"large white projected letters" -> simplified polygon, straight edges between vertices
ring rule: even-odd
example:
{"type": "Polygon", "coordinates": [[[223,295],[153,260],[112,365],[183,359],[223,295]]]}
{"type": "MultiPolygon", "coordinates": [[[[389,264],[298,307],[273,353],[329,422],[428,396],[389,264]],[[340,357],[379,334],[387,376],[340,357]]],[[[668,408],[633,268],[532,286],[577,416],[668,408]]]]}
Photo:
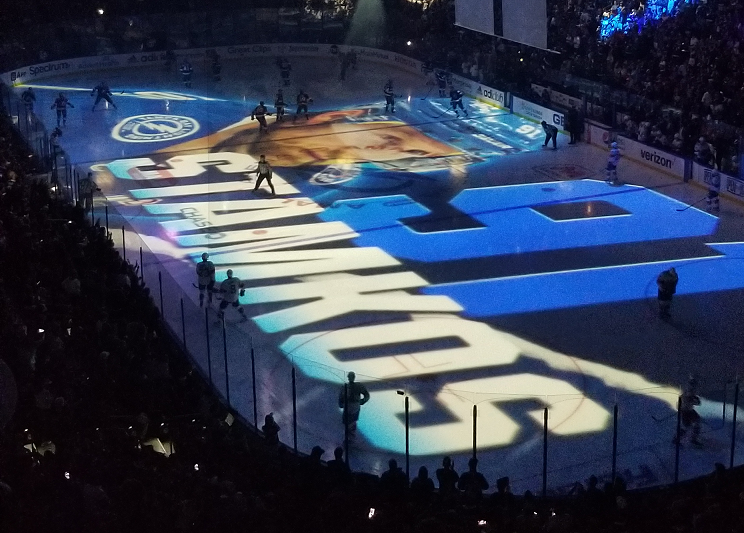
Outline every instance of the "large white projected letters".
{"type": "MultiPolygon", "coordinates": [[[[417,428],[415,415],[426,408],[421,402],[422,394],[415,391],[407,391],[412,422],[410,432],[411,448],[421,455],[463,452],[472,449],[473,405],[477,405],[478,413],[477,445],[480,449],[509,445],[517,439],[521,428],[505,411],[509,405],[527,401],[528,405],[526,414],[535,421],[535,429],[543,425],[543,407],[550,407],[548,429],[556,435],[571,435],[602,431],[610,420],[610,414],[601,406],[588,398],[571,384],[554,378],[529,374],[506,375],[451,383],[442,388],[434,398],[434,402],[455,421],[417,428]],[[541,396],[538,391],[549,391],[559,397],[541,396]]],[[[401,441],[400,436],[406,431],[403,420],[404,404],[394,388],[375,392],[367,408],[375,410],[375,415],[362,417],[359,424],[366,437],[379,447],[388,449],[401,441]]]]}
{"type": "Polygon", "coordinates": [[[362,381],[372,377],[382,379],[401,379],[436,373],[443,373],[467,369],[506,365],[514,362],[519,355],[519,349],[500,333],[484,323],[466,320],[454,315],[411,315],[411,321],[351,328],[290,336],[280,347],[307,376],[319,379],[328,379],[324,373],[318,374],[318,363],[339,369],[342,374],[354,370],[362,381]],[[448,339],[457,339],[462,346],[448,348],[344,361],[334,356],[334,351],[366,350],[383,345],[391,346],[411,342],[428,342],[432,344],[448,339]]]}

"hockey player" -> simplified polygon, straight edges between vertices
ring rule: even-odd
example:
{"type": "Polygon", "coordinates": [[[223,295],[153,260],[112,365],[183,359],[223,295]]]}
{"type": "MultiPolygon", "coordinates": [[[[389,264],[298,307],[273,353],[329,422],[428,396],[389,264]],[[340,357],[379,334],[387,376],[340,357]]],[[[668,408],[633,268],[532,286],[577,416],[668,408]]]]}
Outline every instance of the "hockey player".
{"type": "Polygon", "coordinates": [[[393,90],[393,82],[391,78],[387,82],[383,90],[386,102],[385,111],[395,113],[395,96],[393,90]]]}
{"type": "Polygon", "coordinates": [[[170,72],[172,67],[176,62],[176,56],[172,49],[167,49],[165,53],[165,64],[164,64],[166,72],[170,72]]]}
{"type": "Polygon", "coordinates": [[[183,83],[186,88],[191,88],[191,80],[193,72],[193,68],[188,59],[185,59],[179,68],[182,78],[183,83]]]}
{"type": "Polygon", "coordinates": [[[695,407],[701,404],[700,398],[697,394],[697,381],[694,376],[690,376],[687,384],[683,389],[681,396],[680,407],[681,426],[678,435],[674,438],[675,445],[687,432],[691,428],[692,431],[690,441],[694,445],[701,446],[702,444],[699,438],[701,427],[701,416],[696,412],[695,407]]]}
{"type": "Polygon", "coordinates": [[[348,52],[347,56],[348,58],[349,65],[355,72],[357,69],[357,55],[356,50],[352,49],[352,50],[348,52]]]}
{"type": "Polygon", "coordinates": [[[290,86],[290,79],[291,65],[287,58],[279,58],[277,62],[282,80],[283,86],[290,86]]]}
{"type": "Polygon", "coordinates": [[[556,126],[547,124],[544,120],[541,124],[546,136],[543,146],[545,148],[552,139],[553,150],[557,150],[557,138],[558,130],[556,126]]]}
{"type": "Polygon", "coordinates": [[[265,106],[263,101],[260,101],[258,106],[253,110],[251,117],[252,120],[258,120],[260,126],[259,129],[260,132],[264,131],[268,131],[268,126],[266,120],[266,116],[269,115],[267,108],[265,106]]]}
{"type": "Polygon", "coordinates": [[[306,119],[309,120],[308,108],[308,104],[312,103],[312,99],[301,89],[296,99],[297,103],[297,110],[292,122],[296,122],[297,118],[300,114],[304,114],[306,119]]]}
{"type": "Polygon", "coordinates": [[[712,170],[708,183],[707,210],[709,212],[713,211],[718,212],[720,207],[719,202],[719,196],[721,181],[720,173],[716,170],[712,170]]]}
{"type": "Polygon", "coordinates": [[[606,182],[610,184],[617,184],[617,174],[616,170],[620,159],[620,153],[619,148],[617,142],[612,142],[610,146],[610,152],[606,168],[606,182]]]}
{"type": "Polygon", "coordinates": [[[112,94],[110,89],[106,81],[101,81],[98,85],[94,87],[91,93],[91,96],[96,95],[96,99],[91,110],[95,111],[96,106],[102,99],[105,100],[116,109],[117,107],[114,103],[111,98],[112,94]]]}
{"type": "Polygon", "coordinates": [[[219,308],[218,317],[218,323],[224,319],[224,309],[229,305],[237,309],[241,316],[241,322],[247,321],[248,319],[243,308],[239,302],[239,296],[243,296],[245,292],[244,287],[244,283],[238,278],[233,276],[233,272],[230,268],[226,273],[228,277],[221,283],[219,292],[223,295],[219,308]]]}
{"type": "Polygon", "coordinates": [[[286,104],[283,93],[282,89],[278,89],[275,99],[276,119],[279,122],[283,121],[284,119],[286,104]]]}
{"type": "Polygon", "coordinates": [[[266,160],[266,156],[262,154],[260,157],[257,168],[255,172],[258,176],[256,184],[253,190],[255,192],[257,191],[263,181],[266,180],[271,190],[272,197],[276,195],[275,190],[271,180],[273,173],[272,169],[270,165],[266,160]]]}
{"type": "Polygon", "coordinates": [[[468,116],[468,112],[464,107],[462,100],[463,96],[463,92],[453,88],[450,92],[450,104],[452,109],[456,114],[457,118],[459,115],[458,108],[463,111],[466,117],[468,116]]]}
{"type": "Polygon", "coordinates": [[[674,267],[660,273],[657,279],[658,294],[657,296],[659,308],[659,317],[665,320],[671,318],[670,310],[673,296],[676,292],[676,288],[678,283],[678,275],[674,267]]]}
{"type": "Polygon", "coordinates": [[[74,105],[71,104],[64,94],[65,93],[60,92],[58,96],[55,100],[50,109],[56,109],[57,127],[61,126],[66,126],[67,108],[68,106],[74,109],[74,105]]]}
{"type": "Polygon", "coordinates": [[[340,72],[340,81],[344,81],[345,80],[347,68],[349,67],[349,55],[347,54],[341,53],[340,56],[341,67],[340,72]]]}
{"type": "Polygon", "coordinates": [[[351,434],[355,433],[357,428],[357,423],[360,413],[360,407],[369,401],[370,395],[367,389],[363,384],[355,382],[355,372],[349,372],[347,376],[348,382],[341,387],[338,400],[339,408],[343,409],[342,418],[342,422],[345,426],[347,431],[351,434]]]}
{"type": "Polygon", "coordinates": [[[221,81],[221,72],[222,68],[221,59],[218,53],[215,50],[212,54],[212,61],[211,68],[213,76],[213,81],[217,82],[221,81]]]}
{"type": "Polygon", "coordinates": [[[26,108],[28,112],[33,112],[34,102],[35,104],[36,98],[35,94],[32,89],[33,88],[29,87],[21,94],[21,98],[24,103],[26,108]]]}
{"type": "Polygon", "coordinates": [[[205,289],[208,293],[208,305],[212,305],[212,300],[215,282],[215,268],[213,263],[208,260],[209,254],[204,252],[201,256],[202,261],[196,264],[196,272],[198,280],[199,298],[200,307],[203,307],[205,289]]]}
{"type": "Polygon", "coordinates": [[[442,70],[438,70],[435,75],[438,87],[439,93],[439,97],[446,98],[447,78],[447,73],[442,70]]]}

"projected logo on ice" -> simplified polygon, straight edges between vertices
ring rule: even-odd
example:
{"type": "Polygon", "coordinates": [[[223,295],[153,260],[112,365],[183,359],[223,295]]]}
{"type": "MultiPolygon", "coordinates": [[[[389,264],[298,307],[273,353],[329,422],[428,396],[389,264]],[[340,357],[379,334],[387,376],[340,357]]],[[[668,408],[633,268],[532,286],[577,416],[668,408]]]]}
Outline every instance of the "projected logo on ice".
{"type": "Polygon", "coordinates": [[[182,116],[155,114],[133,116],[125,119],[116,125],[111,134],[114,139],[124,142],[137,143],[143,143],[175,140],[189,136],[199,131],[200,127],[198,122],[191,118],[182,116]]]}
{"type": "Polygon", "coordinates": [[[300,126],[280,125],[259,142],[256,127],[249,120],[150,157],[114,161],[105,166],[136,201],[159,200],[143,207],[151,216],[139,232],[171,241],[173,255],[196,261],[207,248],[223,280],[227,268],[250,284],[242,300],[260,331],[308,377],[328,384],[328,402],[335,404],[338,385],[351,370],[372,389],[369,417],[363,414],[358,425],[365,438],[381,449],[402,453],[403,403],[394,391],[404,388],[411,400],[413,453],[420,455],[451,453],[471,449],[472,404],[479,405],[479,448],[499,448],[535,436],[542,426],[542,407],[550,406],[549,431],[563,437],[593,434],[606,429],[613,400],[620,395],[655,403],[657,409],[675,409],[678,389],[651,382],[639,374],[562,354],[498,329],[491,323],[497,317],[655,297],[648,282],[673,265],[687,274],[678,291],[683,294],[741,288],[740,266],[726,258],[744,257],[744,243],[708,244],[704,257],[503,275],[485,263],[526,254],[556,252],[708,236],[716,230],[716,218],[695,209],[677,211],[682,204],[661,194],[636,186],[611,187],[591,179],[465,189],[464,178],[474,179],[498,156],[531,148],[542,141],[540,131],[503,117],[491,121],[436,123],[416,127],[370,108],[321,113],[300,126]],[[274,164],[275,198],[247,194],[258,153],[267,153],[274,164]],[[519,140],[502,136],[505,127],[519,140]],[[437,414],[417,420],[416,413],[437,414]]]}

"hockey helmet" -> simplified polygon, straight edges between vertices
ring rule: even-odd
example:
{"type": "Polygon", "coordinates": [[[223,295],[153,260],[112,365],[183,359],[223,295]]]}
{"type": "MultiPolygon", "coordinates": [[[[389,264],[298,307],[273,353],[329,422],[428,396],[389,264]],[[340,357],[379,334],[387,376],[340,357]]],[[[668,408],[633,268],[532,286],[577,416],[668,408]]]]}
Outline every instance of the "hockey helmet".
{"type": "Polygon", "coordinates": [[[618,148],[618,143],[616,142],[612,142],[611,144],[611,148],[615,149],[618,148]]]}
{"type": "Polygon", "coordinates": [[[233,275],[233,271],[232,269],[228,269],[226,273],[228,278],[231,278],[233,275]]]}
{"type": "Polygon", "coordinates": [[[202,260],[206,261],[208,259],[209,255],[209,254],[205,252],[201,256],[202,260]]]}
{"type": "Polygon", "coordinates": [[[62,92],[60,92],[59,95],[60,98],[64,97],[64,93],[62,92]]]}

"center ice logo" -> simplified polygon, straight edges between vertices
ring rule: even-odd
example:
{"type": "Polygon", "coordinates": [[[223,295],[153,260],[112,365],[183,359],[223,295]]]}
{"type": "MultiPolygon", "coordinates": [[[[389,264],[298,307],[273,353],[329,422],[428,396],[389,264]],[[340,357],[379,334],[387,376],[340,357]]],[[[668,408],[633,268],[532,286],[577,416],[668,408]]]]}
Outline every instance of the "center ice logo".
{"type": "Polygon", "coordinates": [[[196,133],[200,128],[199,123],[190,117],[155,114],[148,114],[126,118],[115,126],[112,132],[112,137],[118,141],[139,143],[148,142],[160,142],[183,138],[196,133]]]}

